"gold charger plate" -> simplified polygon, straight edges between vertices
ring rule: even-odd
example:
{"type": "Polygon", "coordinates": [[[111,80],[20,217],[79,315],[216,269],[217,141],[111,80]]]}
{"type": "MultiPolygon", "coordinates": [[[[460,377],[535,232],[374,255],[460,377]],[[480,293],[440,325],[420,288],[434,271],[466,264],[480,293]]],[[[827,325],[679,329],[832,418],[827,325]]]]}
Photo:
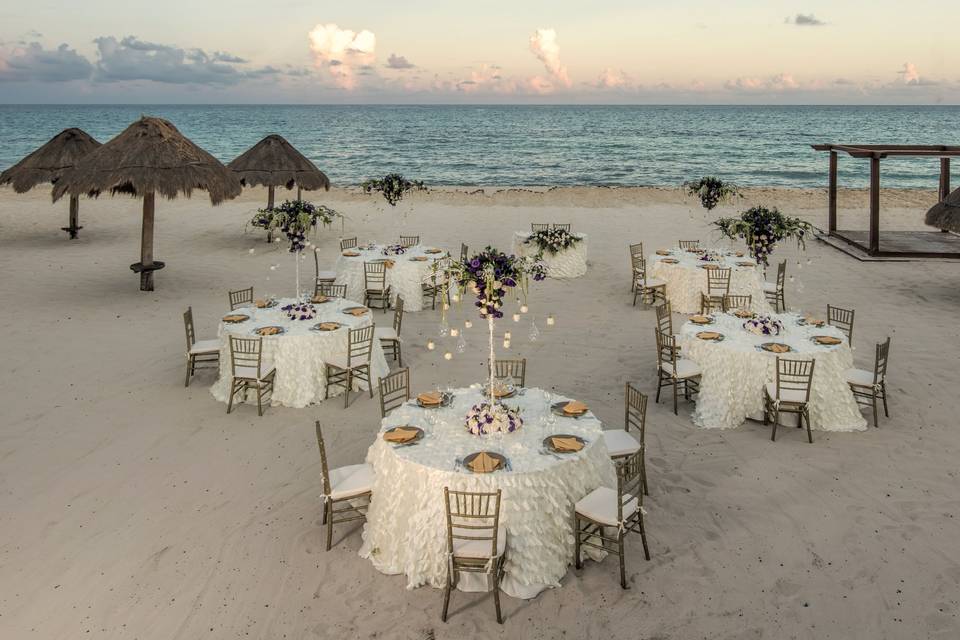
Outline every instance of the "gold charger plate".
{"type": "Polygon", "coordinates": [[[223,322],[232,324],[244,322],[250,319],[250,316],[245,314],[230,314],[222,318],[223,322]]]}
{"type": "Polygon", "coordinates": [[[383,432],[382,437],[388,444],[397,445],[408,445],[420,441],[425,435],[422,429],[413,425],[397,425],[399,426],[391,427],[383,432]],[[417,432],[408,439],[397,441],[391,440],[387,438],[387,434],[391,434],[396,432],[401,429],[406,430],[412,430],[417,432]]]}
{"type": "Polygon", "coordinates": [[[564,454],[571,454],[578,453],[583,450],[587,443],[584,439],[579,436],[568,434],[554,434],[543,439],[542,443],[545,448],[554,453],[563,455],[564,454]],[[572,439],[580,444],[580,448],[576,450],[558,449],[554,443],[554,438],[567,438],[572,439]]]}
{"type": "Polygon", "coordinates": [[[473,473],[489,473],[505,469],[508,463],[506,457],[499,453],[487,451],[479,451],[468,455],[463,458],[462,463],[463,467],[473,473]],[[495,460],[497,464],[495,468],[489,471],[479,471],[472,469],[471,464],[475,458],[483,453],[486,454],[495,460]]]}
{"type": "Polygon", "coordinates": [[[782,353],[788,353],[793,351],[793,348],[788,345],[784,343],[774,342],[768,342],[760,345],[760,348],[768,352],[781,354],[782,353]],[[784,347],[786,350],[778,351],[778,347],[784,347]]]}
{"type": "Polygon", "coordinates": [[[264,326],[253,329],[251,333],[263,337],[268,337],[285,334],[285,328],[281,326],[271,325],[269,326],[264,326]],[[264,333],[262,332],[266,330],[275,330],[274,332],[264,333]]]}

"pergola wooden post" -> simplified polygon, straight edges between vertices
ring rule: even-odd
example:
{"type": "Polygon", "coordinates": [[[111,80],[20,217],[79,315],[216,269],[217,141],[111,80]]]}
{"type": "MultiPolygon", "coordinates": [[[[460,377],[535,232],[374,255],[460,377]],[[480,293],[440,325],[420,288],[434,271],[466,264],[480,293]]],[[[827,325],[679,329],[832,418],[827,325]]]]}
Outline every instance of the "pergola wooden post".
{"type": "Polygon", "coordinates": [[[960,239],[954,246],[952,237],[934,241],[931,234],[942,235],[935,232],[891,232],[887,233],[886,248],[881,248],[880,237],[880,161],[888,157],[936,157],[940,161],[938,200],[942,202],[950,192],[950,158],[960,156],[960,147],[937,145],[850,145],[818,144],[811,147],[816,150],[829,152],[828,188],[828,232],[830,236],[838,238],[871,256],[888,257],[912,256],[917,257],[941,257],[960,258],[960,239]],[[848,230],[838,230],[838,155],[841,151],[854,158],[870,159],[869,223],[867,232],[848,230]],[[934,248],[946,249],[934,252],[934,248]]]}

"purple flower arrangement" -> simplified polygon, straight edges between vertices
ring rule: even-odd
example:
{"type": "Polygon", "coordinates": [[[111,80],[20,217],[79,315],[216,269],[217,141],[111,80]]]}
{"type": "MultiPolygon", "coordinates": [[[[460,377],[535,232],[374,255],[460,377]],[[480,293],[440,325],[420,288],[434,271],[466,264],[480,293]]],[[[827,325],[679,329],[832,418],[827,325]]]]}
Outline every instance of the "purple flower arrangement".
{"type": "Polygon", "coordinates": [[[721,218],[713,222],[725,236],[731,239],[742,238],[758,264],[769,265],[769,255],[773,252],[777,242],[789,237],[795,237],[800,248],[804,248],[806,234],[813,232],[813,225],[800,219],[784,216],[776,208],[768,209],[762,205],[743,212],[739,218],[721,218]]]}
{"type": "Polygon", "coordinates": [[[392,244],[384,247],[382,251],[383,255],[401,255],[405,253],[406,249],[402,245],[398,244],[392,244]]]}
{"type": "Polygon", "coordinates": [[[314,305],[307,303],[299,303],[282,306],[281,309],[286,312],[287,316],[292,320],[310,320],[315,318],[316,312],[314,305]]]}
{"type": "Polygon", "coordinates": [[[743,328],[749,332],[757,335],[766,336],[778,336],[783,330],[783,325],[780,321],[767,316],[759,316],[747,320],[743,324],[743,328]]]}
{"type": "Polygon", "coordinates": [[[503,318],[502,308],[507,289],[522,285],[527,277],[532,277],[536,281],[543,280],[547,275],[542,261],[510,255],[488,246],[484,251],[475,255],[465,262],[454,265],[454,270],[458,271],[457,278],[461,287],[470,289],[477,297],[475,304],[482,317],[503,318]]]}
{"type": "Polygon", "coordinates": [[[553,255],[574,245],[580,242],[581,238],[572,234],[568,231],[564,229],[547,229],[532,233],[524,242],[524,244],[536,244],[541,252],[546,251],[553,255]]]}
{"type": "Polygon", "coordinates": [[[523,425],[523,420],[520,415],[519,409],[507,407],[501,404],[480,403],[472,407],[465,419],[465,426],[472,435],[485,435],[493,433],[511,433],[520,429],[523,425]]]}

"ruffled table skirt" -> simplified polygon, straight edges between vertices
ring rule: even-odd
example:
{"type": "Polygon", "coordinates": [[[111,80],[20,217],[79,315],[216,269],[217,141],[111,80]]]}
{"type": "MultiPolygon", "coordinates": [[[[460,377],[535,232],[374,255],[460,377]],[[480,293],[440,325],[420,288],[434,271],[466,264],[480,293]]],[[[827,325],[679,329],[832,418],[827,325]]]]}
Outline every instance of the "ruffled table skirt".
{"type": "Polygon", "coordinates": [[[422,284],[430,282],[433,274],[433,262],[447,254],[426,254],[425,250],[430,247],[417,246],[406,249],[406,253],[395,256],[384,256],[380,246],[372,250],[356,250],[362,254],[358,257],[347,257],[340,255],[335,265],[336,277],[336,284],[347,284],[347,298],[362,304],[365,296],[364,262],[387,258],[394,261],[394,265],[386,270],[386,281],[391,289],[391,303],[395,302],[397,295],[403,297],[405,311],[414,312],[423,310],[423,293],[422,284]],[[427,257],[426,261],[412,261],[412,257],[427,257]]]}
{"type": "MultiPolygon", "coordinates": [[[[543,256],[543,261],[546,268],[548,277],[559,279],[570,279],[584,276],[587,271],[588,235],[581,233],[575,233],[574,236],[581,238],[581,241],[570,247],[555,254],[544,251],[543,256]]],[[[514,233],[512,250],[516,256],[535,256],[541,251],[535,244],[525,244],[524,241],[530,236],[529,232],[518,231],[514,233]]]]}
{"type": "MultiPolygon", "coordinates": [[[[652,265],[649,272],[650,276],[665,281],[667,299],[670,303],[673,311],[684,314],[692,314],[699,313],[701,304],[701,293],[707,293],[707,270],[700,267],[694,259],[682,258],[679,264],[670,264],[661,262],[661,256],[651,256],[652,265]]],[[[751,311],[765,315],[773,311],[767,300],[763,288],[764,281],[759,267],[739,267],[725,263],[724,266],[732,268],[729,293],[733,295],[752,295],[751,311]]]]}

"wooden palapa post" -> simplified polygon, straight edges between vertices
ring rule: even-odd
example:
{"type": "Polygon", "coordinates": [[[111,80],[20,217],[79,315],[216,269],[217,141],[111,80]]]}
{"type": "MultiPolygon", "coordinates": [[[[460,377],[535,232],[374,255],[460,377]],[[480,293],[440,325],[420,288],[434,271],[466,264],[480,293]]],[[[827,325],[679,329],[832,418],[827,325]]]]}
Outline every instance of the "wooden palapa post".
{"type": "Polygon", "coordinates": [[[141,240],[140,287],[140,291],[150,291],[154,290],[153,281],[153,272],[155,268],[153,257],[153,238],[155,203],[155,196],[153,192],[144,193],[143,204],[142,235],[141,240]]]}
{"type": "Polygon", "coordinates": [[[880,154],[873,154],[870,158],[870,210],[869,233],[869,253],[875,256],[879,251],[880,200],[880,154]]]}
{"type": "MultiPolygon", "coordinates": [[[[273,209],[275,200],[275,187],[271,185],[272,186],[268,186],[268,198],[267,209],[273,209]]],[[[268,230],[267,239],[267,243],[272,243],[273,240],[272,229],[268,230]]]]}
{"type": "Polygon", "coordinates": [[[838,155],[836,151],[830,151],[829,158],[829,182],[828,205],[828,232],[831,233],[835,232],[837,227],[837,201],[838,155]]]}
{"type": "MultiPolygon", "coordinates": [[[[940,159],[939,199],[940,202],[944,201],[950,193],[950,157],[944,157],[940,159]]],[[[945,229],[941,229],[941,232],[947,233],[949,231],[945,229]]]]}
{"type": "Polygon", "coordinates": [[[77,196],[71,196],[69,202],[69,219],[68,226],[61,229],[69,233],[70,239],[76,239],[78,236],[78,232],[81,228],[78,223],[79,197],[77,196]]]}

